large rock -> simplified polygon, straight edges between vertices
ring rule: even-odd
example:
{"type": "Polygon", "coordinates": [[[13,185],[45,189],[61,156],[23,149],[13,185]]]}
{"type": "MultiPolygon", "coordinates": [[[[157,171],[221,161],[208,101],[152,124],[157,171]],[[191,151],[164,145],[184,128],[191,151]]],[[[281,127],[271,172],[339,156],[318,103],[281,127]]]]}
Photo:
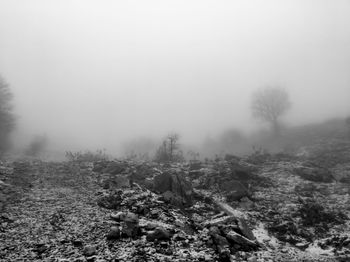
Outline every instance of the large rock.
{"type": "Polygon", "coordinates": [[[144,163],[137,166],[136,167],[134,171],[130,176],[130,179],[137,182],[142,184],[142,183],[146,178],[151,177],[154,172],[155,174],[155,172],[152,166],[151,167],[148,163],[144,163]]]}
{"type": "Polygon", "coordinates": [[[171,236],[170,232],[166,229],[162,227],[157,227],[152,231],[148,232],[146,238],[148,241],[163,240],[168,240],[172,237],[171,236]]]}
{"type": "Polygon", "coordinates": [[[97,202],[99,206],[109,209],[116,209],[120,208],[120,206],[123,200],[121,194],[122,196],[122,191],[115,191],[117,192],[113,192],[107,195],[105,195],[99,198],[97,202]]]}
{"type": "Polygon", "coordinates": [[[160,193],[164,193],[168,191],[172,191],[172,187],[173,181],[177,181],[178,180],[173,178],[173,174],[167,173],[163,173],[154,177],[153,182],[153,187],[156,192],[160,193]]]}
{"type": "Polygon", "coordinates": [[[229,260],[230,256],[230,246],[228,240],[223,236],[222,236],[220,231],[218,227],[214,226],[211,226],[209,230],[209,234],[211,237],[215,245],[220,258],[220,261],[231,261],[229,260]]]}
{"type": "Polygon", "coordinates": [[[248,225],[245,219],[241,218],[238,218],[238,227],[243,236],[244,236],[250,240],[255,241],[256,239],[252,231],[248,225]]]}
{"type": "Polygon", "coordinates": [[[189,165],[189,169],[190,171],[197,170],[201,169],[202,168],[202,164],[201,161],[197,160],[193,160],[191,161],[190,161],[189,165]]]}
{"type": "Polygon", "coordinates": [[[248,180],[253,178],[254,176],[252,172],[249,167],[244,166],[237,161],[239,160],[231,160],[230,163],[229,167],[231,171],[231,176],[234,180],[235,179],[242,181],[248,180]]]}
{"type": "Polygon", "coordinates": [[[132,185],[130,185],[130,181],[128,177],[124,175],[114,175],[106,174],[104,175],[106,178],[102,180],[102,187],[105,189],[117,189],[128,188],[132,185]]]}
{"type": "Polygon", "coordinates": [[[159,193],[164,194],[165,198],[171,203],[178,206],[188,206],[192,205],[193,197],[193,189],[191,183],[185,179],[184,175],[178,172],[173,171],[169,171],[162,174],[155,176],[153,183],[153,190],[159,193]]]}
{"type": "Polygon", "coordinates": [[[121,223],[121,230],[119,230],[119,227],[113,227],[107,236],[107,239],[116,239],[120,236],[125,237],[131,237],[133,238],[139,235],[140,231],[139,220],[138,216],[134,213],[130,212],[120,212],[116,213],[112,213],[110,216],[111,219],[121,223]]]}
{"type": "Polygon", "coordinates": [[[257,177],[253,172],[251,168],[245,165],[241,164],[240,159],[237,157],[233,156],[225,161],[223,160],[215,162],[215,164],[211,165],[207,165],[206,167],[196,170],[189,171],[189,177],[192,179],[194,187],[202,189],[218,190],[227,194],[230,192],[229,201],[234,201],[239,200],[244,197],[248,197],[249,195],[247,188],[251,181],[257,179],[257,177]]]}
{"type": "Polygon", "coordinates": [[[244,197],[249,197],[249,193],[246,187],[240,181],[236,180],[230,180],[220,184],[219,187],[222,191],[226,193],[227,200],[230,201],[237,201],[243,198],[244,197]]]}
{"type": "Polygon", "coordinates": [[[97,251],[96,246],[92,245],[88,245],[86,246],[85,246],[83,250],[83,254],[88,257],[95,255],[97,251]]]}
{"type": "Polygon", "coordinates": [[[110,230],[106,236],[107,240],[114,240],[119,239],[121,235],[121,231],[120,231],[119,227],[115,226],[112,226],[110,230]]]}
{"type": "Polygon", "coordinates": [[[226,234],[226,239],[228,239],[228,240],[238,244],[240,245],[247,246],[258,247],[257,243],[254,241],[250,240],[247,238],[243,236],[232,230],[226,234]]]}
{"type": "MultiPolygon", "coordinates": [[[[139,234],[140,230],[139,224],[139,220],[138,216],[134,213],[130,212],[120,212],[116,213],[112,213],[110,216],[111,219],[122,223],[121,232],[121,236],[126,237],[130,237],[134,238],[135,237],[139,234]]],[[[117,228],[114,228],[107,236],[107,238],[110,237],[110,240],[111,239],[119,234],[117,228]]]]}
{"type": "Polygon", "coordinates": [[[92,170],[93,172],[102,173],[105,168],[107,167],[108,163],[108,161],[97,161],[93,163],[93,168],[92,170]]]}

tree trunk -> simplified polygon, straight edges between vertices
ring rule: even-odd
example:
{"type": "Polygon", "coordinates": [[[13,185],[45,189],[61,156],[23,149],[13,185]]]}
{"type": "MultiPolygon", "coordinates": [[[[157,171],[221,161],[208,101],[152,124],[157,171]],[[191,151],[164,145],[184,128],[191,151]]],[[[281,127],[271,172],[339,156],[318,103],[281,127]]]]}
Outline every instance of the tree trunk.
{"type": "Polygon", "coordinates": [[[277,120],[278,119],[274,119],[272,122],[272,126],[274,134],[274,136],[278,137],[279,135],[280,137],[281,132],[279,124],[277,120]]]}

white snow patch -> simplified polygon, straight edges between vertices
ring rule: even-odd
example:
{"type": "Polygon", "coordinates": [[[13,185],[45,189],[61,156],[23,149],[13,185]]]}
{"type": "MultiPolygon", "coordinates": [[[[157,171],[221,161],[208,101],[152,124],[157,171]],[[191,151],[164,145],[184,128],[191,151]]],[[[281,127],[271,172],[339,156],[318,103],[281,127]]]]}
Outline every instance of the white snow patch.
{"type": "Polygon", "coordinates": [[[273,236],[270,236],[265,228],[263,223],[259,223],[257,227],[256,228],[252,230],[254,235],[256,238],[258,242],[267,244],[271,247],[277,248],[279,246],[279,242],[278,239],[273,236]]]}
{"type": "Polygon", "coordinates": [[[314,255],[324,255],[333,256],[334,254],[332,250],[333,249],[323,249],[316,244],[318,243],[314,243],[308,247],[305,251],[306,252],[307,252],[314,255]]]}

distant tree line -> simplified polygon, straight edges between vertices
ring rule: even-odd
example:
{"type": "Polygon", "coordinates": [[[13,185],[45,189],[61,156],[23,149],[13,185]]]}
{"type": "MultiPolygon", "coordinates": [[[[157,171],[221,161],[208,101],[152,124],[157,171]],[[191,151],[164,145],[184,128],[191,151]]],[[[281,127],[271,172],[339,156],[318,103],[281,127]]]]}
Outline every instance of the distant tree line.
{"type": "Polygon", "coordinates": [[[16,120],[15,116],[13,112],[13,104],[12,106],[13,95],[11,92],[8,84],[2,76],[0,74],[0,153],[2,153],[6,151],[10,146],[11,145],[10,140],[10,135],[13,130],[14,130],[15,126],[15,120],[16,120]]]}

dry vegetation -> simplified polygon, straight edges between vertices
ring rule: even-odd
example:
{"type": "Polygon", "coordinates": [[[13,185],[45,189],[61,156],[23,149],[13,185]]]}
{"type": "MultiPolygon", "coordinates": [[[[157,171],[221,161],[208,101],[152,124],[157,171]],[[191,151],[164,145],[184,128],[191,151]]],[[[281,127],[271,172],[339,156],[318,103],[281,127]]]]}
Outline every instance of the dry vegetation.
{"type": "Polygon", "coordinates": [[[38,160],[16,161],[10,159],[2,161],[0,172],[0,240],[0,261],[246,261],[348,261],[350,254],[349,166],[350,142],[343,135],[330,139],[317,139],[302,147],[295,147],[293,152],[274,154],[259,150],[246,157],[238,157],[231,155],[213,160],[165,161],[109,160],[104,151],[90,152],[67,152],[67,162],[43,162],[38,160]]]}

